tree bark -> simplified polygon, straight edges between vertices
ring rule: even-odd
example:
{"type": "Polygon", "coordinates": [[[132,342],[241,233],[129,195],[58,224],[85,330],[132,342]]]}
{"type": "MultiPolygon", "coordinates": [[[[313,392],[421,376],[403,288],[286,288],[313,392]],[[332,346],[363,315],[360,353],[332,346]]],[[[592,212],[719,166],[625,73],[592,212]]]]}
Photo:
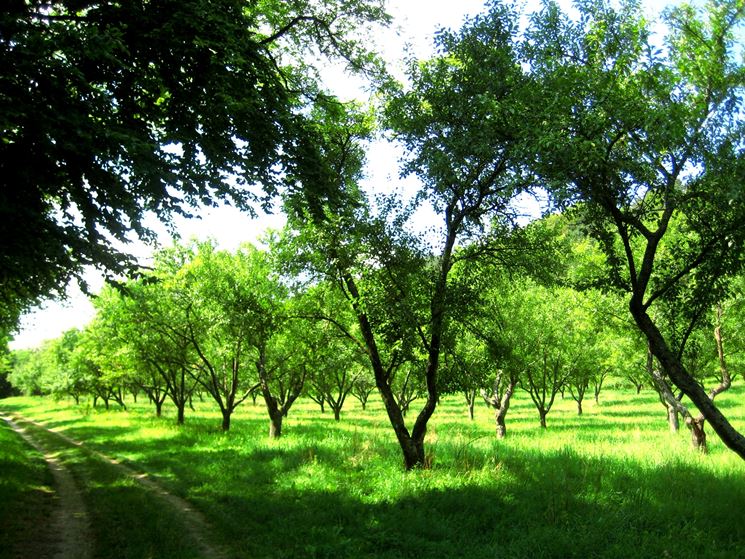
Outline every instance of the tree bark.
{"type": "Polygon", "coordinates": [[[705,424],[705,420],[703,416],[695,418],[689,416],[686,419],[686,423],[689,428],[691,435],[691,443],[693,448],[703,454],[708,454],[708,448],[706,440],[706,434],[704,428],[705,424]]]}
{"type": "Polygon", "coordinates": [[[636,298],[632,298],[630,309],[635,321],[648,340],[652,351],[673,383],[691,400],[721,439],[727,446],[745,460],[745,437],[735,429],[713,402],[703,389],[690,375],[667,345],[661,333],[646,312],[641,304],[636,298]]]}
{"type": "Polygon", "coordinates": [[[272,439],[277,439],[281,437],[282,429],[282,425],[283,415],[280,413],[270,413],[270,418],[269,437],[272,439]]]}
{"type": "Polygon", "coordinates": [[[675,406],[666,403],[667,409],[668,421],[669,429],[671,433],[675,433],[679,432],[679,413],[675,406]]]}
{"type": "Polygon", "coordinates": [[[232,412],[228,409],[222,409],[222,431],[225,432],[229,431],[231,422],[231,416],[232,412]]]}
{"type": "Polygon", "coordinates": [[[497,410],[495,414],[496,422],[496,435],[498,439],[504,439],[507,433],[505,419],[504,414],[500,414],[500,410],[497,410]]]}
{"type": "Polygon", "coordinates": [[[177,424],[179,425],[183,425],[185,420],[185,411],[186,403],[185,401],[178,404],[177,405],[177,424]]]}

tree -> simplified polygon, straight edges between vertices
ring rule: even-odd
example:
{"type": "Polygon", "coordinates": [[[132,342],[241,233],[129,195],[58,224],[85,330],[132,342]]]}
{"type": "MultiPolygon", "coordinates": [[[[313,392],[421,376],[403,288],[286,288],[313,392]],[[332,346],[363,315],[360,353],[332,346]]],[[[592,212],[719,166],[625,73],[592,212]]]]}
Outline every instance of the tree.
{"type": "Polygon", "coordinates": [[[89,378],[85,375],[85,367],[79,367],[75,352],[82,339],[82,332],[76,328],[64,332],[61,337],[52,342],[52,349],[56,366],[55,374],[51,378],[47,378],[43,381],[50,393],[58,397],[65,395],[71,396],[78,405],[82,395],[89,391],[89,378]]]}
{"type": "Polygon", "coordinates": [[[21,311],[45,296],[62,294],[70,278],[80,278],[86,264],[117,273],[133,263],[119,247],[133,236],[152,238],[142,218],[151,212],[168,221],[173,214],[187,214],[196,204],[214,205],[218,199],[250,211],[252,202],[265,201],[284,185],[290,197],[301,195],[316,212],[334,195],[333,174],[322,154],[322,138],[306,108],[329,99],[320,93],[316,71],[306,62],[311,54],[344,62],[349,70],[376,75],[381,71],[376,59],[363,47],[365,31],[389,21],[380,0],[316,0],[249,2],[241,0],[152,0],[136,2],[12,0],[0,13],[0,175],[3,181],[0,190],[0,326],[4,332],[14,327],[21,311]]]}
{"type": "Polygon", "coordinates": [[[450,327],[443,364],[443,368],[439,380],[441,393],[445,394],[460,391],[465,398],[470,420],[474,420],[474,406],[480,392],[488,383],[487,378],[494,368],[494,361],[490,359],[484,343],[465,328],[458,328],[453,320],[450,327]]]}
{"type": "Polygon", "coordinates": [[[269,252],[264,252],[249,246],[244,247],[240,261],[242,286],[240,292],[239,316],[234,319],[239,321],[244,342],[249,353],[247,357],[255,368],[257,383],[266,405],[270,421],[269,438],[279,438],[282,433],[282,423],[296,399],[301,395],[308,372],[306,357],[299,348],[304,337],[303,325],[300,320],[293,319],[292,305],[297,302],[290,299],[288,290],[274,266],[276,238],[271,237],[267,240],[271,248],[269,252]]]}
{"type": "Polygon", "coordinates": [[[354,388],[358,378],[362,375],[365,368],[365,362],[360,362],[364,357],[357,347],[349,343],[335,327],[327,322],[319,321],[315,323],[305,323],[313,326],[311,333],[307,333],[300,348],[305,352],[306,365],[310,370],[310,385],[315,395],[313,399],[321,404],[321,409],[326,403],[332,410],[336,421],[340,421],[340,415],[347,398],[354,388]]]}
{"type": "Polygon", "coordinates": [[[194,256],[188,247],[176,246],[156,253],[154,269],[148,273],[119,286],[123,297],[123,308],[111,316],[115,318],[118,335],[126,343],[140,367],[149,372],[156,371],[165,385],[167,394],[177,409],[177,424],[183,424],[185,420],[185,408],[198,384],[191,374],[198,359],[191,341],[187,316],[190,305],[188,294],[176,279],[177,271],[194,256]]]}
{"type": "Polygon", "coordinates": [[[142,324],[143,315],[138,313],[138,308],[134,300],[138,289],[143,289],[139,282],[132,280],[122,290],[106,285],[93,299],[96,310],[96,325],[106,330],[110,343],[115,345],[129,363],[130,369],[127,381],[145,392],[150,402],[155,406],[156,416],[161,418],[163,405],[169,393],[164,377],[149,356],[155,354],[155,349],[147,344],[150,334],[146,324],[142,324]]]}
{"type": "Polygon", "coordinates": [[[365,410],[368,401],[371,394],[375,389],[375,384],[373,379],[369,378],[370,375],[369,368],[365,368],[364,372],[355,377],[350,393],[354,397],[359,401],[363,411],[365,410]]]}
{"type": "Polygon", "coordinates": [[[292,405],[302,393],[308,373],[308,368],[305,355],[297,352],[298,343],[304,333],[298,321],[287,321],[280,308],[274,310],[273,320],[283,321],[274,323],[282,328],[262,331],[255,339],[255,363],[261,392],[264,398],[270,419],[269,438],[279,438],[282,433],[283,418],[287,416],[292,405]]]}
{"type": "Polygon", "coordinates": [[[524,341],[520,353],[512,356],[520,363],[522,371],[519,380],[520,387],[529,394],[538,412],[541,428],[547,428],[546,418],[555,401],[556,395],[565,387],[583,347],[577,344],[578,339],[570,339],[572,323],[567,317],[571,304],[565,291],[558,289],[547,289],[526,281],[517,294],[516,306],[512,308],[515,316],[510,328],[519,329],[519,335],[524,341]]]}
{"type": "Polygon", "coordinates": [[[534,17],[525,42],[524,54],[534,85],[534,109],[530,114],[537,153],[533,163],[557,201],[575,210],[606,253],[609,280],[629,295],[629,311],[667,377],[694,403],[726,445],[745,459],[745,438],[736,430],[688,370],[652,316],[654,308],[677,293],[685,293],[686,304],[679,316],[682,331],[692,327],[702,312],[724,296],[730,278],[741,266],[745,244],[745,205],[743,141],[744,119],[739,102],[745,80],[734,37],[745,19],[745,6],[735,0],[708,4],[703,11],[686,4],[666,12],[668,32],[664,49],[656,48],[638,3],[626,2],[616,11],[605,1],[578,4],[579,19],[573,21],[551,3],[534,17]]]}
{"type": "Polygon", "coordinates": [[[222,430],[228,432],[232,413],[249,395],[256,385],[254,375],[249,373],[253,366],[250,353],[254,314],[246,311],[254,306],[258,280],[250,275],[258,272],[254,262],[257,257],[255,248],[245,244],[234,254],[217,250],[208,242],[198,244],[192,260],[185,263],[177,273],[178,279],[183,288],[189,303],[186,319],[188,324],[188,337],[198,357],[198,363],[192,371],[193,377],[212,397],[218,405],[222,415],[222,430]]]}
{"type": "MultiPolygon", "coordinates": [[[[437,39],[440,55],[425,63],[413,62],[409,69],[411,88],[390,91],[385,110],[385,123],[409,153],[403,173],[416,175],[424,182],[416,201],[429,203],[442,220],[436,248],[428,250],[405,229],[408,212],[383,212],[382,219],[372,220],[348,213],[326,227],[327,240],[323,250],[332,250],[332,277],[337,279],[357,317],[362,344],[368,356],[390,422],[402,451],[406,469],[425,466],[424,437],[439,396],[437,379],[451,298],[450,273],[456,259],[454,252],[456,242],[478,234],[487,220],[505,212],[521,181],[514,163],[517,92],[522,85],[520,67],[516,63],[511,41],[517,23],[496,7],[490,15],[472,20],[458,33],[441,31],[437,39]],[[403,413],[391,386],[391,373],[408,360],[407,351],[413,342],[422,356],[426,399],[410,431],[405,423],[403,413]],[[346,232],[358,230],[357,239],[366,239],[365,245],[356,244],[351,252],[342,252],[343,243],[329,241],[339,234],[338,224],[344,224],[346,232]],[[381,355],[382,343],[388,345],[389,355],[381,355]],[[487,19],[499,23],[493,28],[483,22],[487,19]],[[374,313],[385,300],[384,313],[374,313]]],[[[355,168],[339,177],[345,182],[354,176],[355,168]]]]}
{"type": "Polygon", "coordinates": [[[42,375],[45,368],[45,356],[42,348],[28,349],[16,350],[11,353],[10,364],[11,369],[7,377],[10,384],[18,391],[26,395],[42,395],[42,375]]]}

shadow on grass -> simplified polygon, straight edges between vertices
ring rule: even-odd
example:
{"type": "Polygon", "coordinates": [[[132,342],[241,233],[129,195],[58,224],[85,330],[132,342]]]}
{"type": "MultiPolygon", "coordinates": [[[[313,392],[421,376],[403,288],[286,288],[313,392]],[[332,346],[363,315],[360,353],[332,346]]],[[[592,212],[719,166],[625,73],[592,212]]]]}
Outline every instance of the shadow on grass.
{"type": "MultiPolygon", "coordinates": [[[[236,557],[373,558],[570,558],[687,557],[727,559],[740,556],[745,548],[745,527],[736,520],[745,500],[745,484],[735,476],[724,480],[710,477],[695,468],[674,464],[655,470],[640,471],[624,462],[580,458],[567,451],[553,454],[512,452],[484,479],[467,481],[455,487],[432,487],[427,484],[437,472],[415,472],[409,475],[422,481],[423,489],[407,490],[394,499],[368,503],[351,495],[348,487],[329,492],[266,488],[239,495],[205,488],[200,495],[200,504],[210,515],[226,541],[234,542],[236,557]]],[[[261,460],[246,466],[253,471],[263,468],[261,460]]]]}
{"type": "MultiPolygon", "coordinates": [[[[382,450],[378,441],[365,453],[367,434],[356,440],[345,426],[344,437],[323,431],[334,422],[306,418],[287,427],[289,438],[276,444],[265,442],[265,419],[236,419],[234,433],[216,436],[212,419],[200,418],[174,434],[172,441],[128,439],[128,429],[89,425],[71,426],[71,432],[86,440],[106,440],[104,452],[136,455],[137,465],[166,478],[170,489],[194,501],[207,515],[220,540],[231,548],[234,557],[279,558],[518,558],[570,558],[687,557],[727,559],[744,556],[745,526],[739,519],[745,504],[745,480],[742,471],[712,474],[690,457],[656,466],[621,457],[592,457],[566,450],[529,449],[523,444],[485,442],[479,449],[467,444],[469,434],[479,436],[479,429],[445,418],[435,426],[438,431],[459,428],[465,439],[437,443],[435,470],[404,474],[397,470],[401,459],[389,436],[382,450]],[[350,456],[364,456],[364,462],[350,462],[350,456]]],[[[574,428],[593,435],[619,426],[604,415],[587,415],[579,424],[567,413],[549,417],[549,430],[563,430],[572,418],[574,428]]],[[[126,498],[115,487],[104,484],[102,496],[114,505],[126,498]]],[[[157,528],[143,537],[159,537],[157,528]]]]}
{"type": "Polygon", "coordinates": [[[56,543],[51,539],[53,535],[48,528],[54,505],[54,499],[52,490],[53,478],[40,454],[32,448],[2,420],[0,420],[0,558],[34,557],[53,554],[56,543]]]}

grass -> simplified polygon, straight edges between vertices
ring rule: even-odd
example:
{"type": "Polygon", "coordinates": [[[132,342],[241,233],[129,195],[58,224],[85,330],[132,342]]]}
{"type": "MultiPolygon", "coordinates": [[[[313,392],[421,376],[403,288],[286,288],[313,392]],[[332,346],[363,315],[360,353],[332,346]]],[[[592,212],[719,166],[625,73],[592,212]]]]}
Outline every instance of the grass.
{"type": "Polygon", "coordinates": [[[3,421],[0,421],[0,528],[0,559],[29,556],[33,548],[25,542],[34,542],[38,545],[44,536],[42,528],[48,521],[52,507],[52,476],[46,466],[42,456],[30,446],[3,421]]]}
{"type": "MultiPolygon", "coordinates": [[[[1,400],[0,409],[33,417],[105,453],[125,460],[157,477],[169,490],[191,501],[205,514],[215,531],[216,540],[238,557],[369,558],[442,557],[494,558],[594,558],[661,557],[733,558],[744,555],[745,527],[739,518],[745,505],[745,464],[710,434],[711,454],[702,457],[690,451],[687,433],[668,434],[664,410],[652,393],[605,391],[598,406],[587,402],[583,417],[577,417],[572,400],[559,401],[548,417],[549,429],[542,431],[531,403],[521,394],[508,414],[508,438],[495,440],[491,410],[479,406],[474,423],[467,419],[465,406],[458,397],[444,398],[431,422],[427,446],[434,468],[407,474],[381,405],[377,401],[364,412],[351,404],[338,423],[311,402],[298,402],[285,421],[283,440],[267,440],[268,419],[262,407],[240,407],[229,434],[219,433],[220,417],[206,401],[188,416],[186,426],[176,427],[172,413],[158,420],[145,404],[130,405],[130,411],[108,411],[32,398],[1,400]]],[[[116,514],[122,507],[151,508],[128,534],[98,543],[100,556],[137,532],[142,541],[179,542],[178,518],[171,518],[140,490],[108,478],[103,464],[99,473],[77,472],[81,479],[96,482],[85,498],[94,502],[98,537],[123,529],[116,514]]],[[[723,396],[721,403],[738,428],[745,429],[744,388],[740,387],[723,396]]],[[[154,557],[183,557],[183,549],[145,549],[154,557]]]]}

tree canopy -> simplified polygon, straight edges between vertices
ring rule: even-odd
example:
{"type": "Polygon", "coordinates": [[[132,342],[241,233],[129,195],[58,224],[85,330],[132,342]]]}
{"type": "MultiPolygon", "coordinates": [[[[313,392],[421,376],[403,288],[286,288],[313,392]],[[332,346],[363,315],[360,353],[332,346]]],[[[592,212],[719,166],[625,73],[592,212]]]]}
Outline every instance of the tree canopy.
{"type": "Polygon", "coordinates": [[[269,200],[282,186],[290,196],[300,196],[316,212],[334,195],[336,184],[324,152],[323,136],[307,107],[334,101],[323,93],[308,60],[312,54],[343,60],[351,71],[379,72],[375,57],[364,48],[364,28],[389,21],[380,0],[329,1],[153,0],[120,3],[90,0],[36,1],[9,1],[0,14],[0,248],[0,326],[11,330],[24,308],[46,296],[61,294],[72,277],[82,278],[82,268],[88,264],[119,273],[132,263],[123,246],[134,237],[150,238],[143,220],[149,212],[166,220],[199,204],[214,205],[223,200],[251,212],[252,203],[269,200]]]}

